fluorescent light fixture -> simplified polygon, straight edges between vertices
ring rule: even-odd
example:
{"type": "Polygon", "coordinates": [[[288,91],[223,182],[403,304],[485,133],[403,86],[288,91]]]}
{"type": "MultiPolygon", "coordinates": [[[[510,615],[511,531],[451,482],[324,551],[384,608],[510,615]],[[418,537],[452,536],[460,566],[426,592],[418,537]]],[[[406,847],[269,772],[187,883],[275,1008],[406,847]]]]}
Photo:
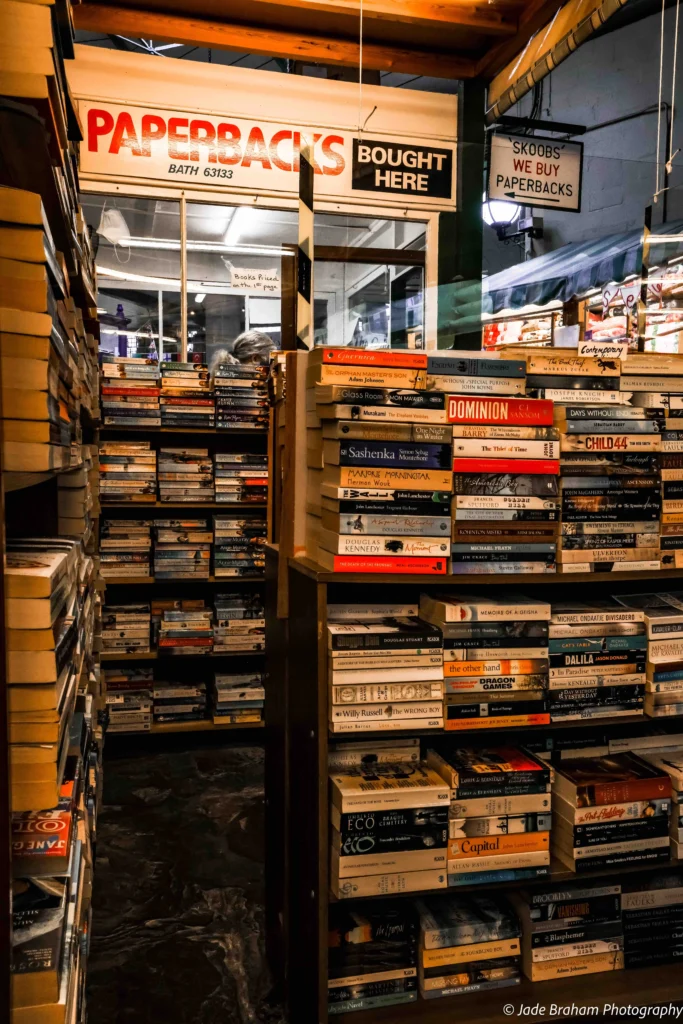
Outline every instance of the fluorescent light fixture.
{"type": "Polygon", "coordinates": [[[161,278],[119,271],[113,268],[104,267],[100,265],[96,265],[96,272],[100,275],[112,278],[118,280],[156,284],[166,287],[180,287],[180,279],[161,278]]]}
{"type": "MultiPolygon", "coordinates": [[[[258,243],[241,245],[236,243],[204,241],[188,241],[186,247],[188,252],[200,252],[222,254],[265,256],[292,256],[293,252],[278,245],[270,245],[258,243]]],[[[168,251],[180,251],[181,246],[180,242],[172,239],[161,239],[133,237],[124,238],[123,243],[131,249],[146,249],[168,251]]]]}
{"type": "Polygon", "coordinates": [[[205,293],[199,293],[195,295],[195,302],[201,304],[204,300],[206,296],[205,293]]]}

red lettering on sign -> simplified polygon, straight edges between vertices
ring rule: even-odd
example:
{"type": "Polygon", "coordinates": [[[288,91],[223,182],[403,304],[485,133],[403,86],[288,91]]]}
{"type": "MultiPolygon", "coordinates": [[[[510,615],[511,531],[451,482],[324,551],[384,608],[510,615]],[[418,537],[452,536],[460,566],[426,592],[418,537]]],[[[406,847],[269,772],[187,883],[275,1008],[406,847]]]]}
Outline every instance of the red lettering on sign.
{"type": "Polygon", "coordinates": [[[274,166],[279,169],[285,171],[292,171],[292,164],[288,163],[279,156],[278,148],[280,143],[287,140],[293,140],[293,131],[282,130],[277,132],[272,136],[269,147],[270,158],[274,166]]]}
{"type": "Polygon", "coordinates": [[[143,155],[132,119],[130,113],[124,111],[119,114],[111,141],[109,152],[113,154],[118,154],[121,148],[129,148],[132,154],[138,156],[143,155]]]}
{"type": "Polygon", "coordinates": [[[216,134],[216,130],[214,126],[211,122],[204,120],[193,120],[190,124],[190,142],[193,148],[190,149],[190,160],[198,162],[200,158],[199,145],[206,145],[208,148],[208,163],[216,163],[216,148],[215,144],[216,134]]]}
{"type": "Polygon", "coordinates": [[[531,160],[527,160],[513,159],[514,167],[515,171],[527,173],[531,173],[532,169],[532,164],[531,160]]]}
{"type": "Polygon", "coordinates": [[[159,115],[143,115],[142,120],[141,145],[142,155],[147,156],[151,156],[151,142],[160,140],[166,136],[166,123],[164,118],[159,115]]]}
{"type": "Polygon", "coordinates": [[[340,136],[330,135],[323,140],[322,147],[323,156],[332,161],[332,166],[328,165],[323,165],[323,172],[327,175],[337,175],[342,173],[345,166],[345,162],[343,154],[332,149],[332,145],[336,144],[343,147],[344,143],[343,137],[340,136]]]}
{"type": "Polygon", "coordinates": [[[245,150],[244,156],[242,162],[242,166],[249,167],[253,161],[261,162],[264,169],[272,169],[262,129],[255,126],[250,131],[245,150]]]}
{"type": "Polygon", "coordinates": [[[240,143],[241,137],[241,130],[235,125],[227,123],[219,123],[217,130],[218,161],[222,164],[237,164],[240,162],[242,155],[240,143]]]}
{"type": "Polygon", "coordinates": [[[114,119],[112,114],[108,111],[100,109],[92,108],[88,111],[87,123],[88,127],[88,147],[89,151],[98,152],[98,139],[100,135],[106,135],[110,133],[114,126],[114,119]]]}
{"type": "Polygon", "coordinates": [[[181,118],[173,117],[168,120],[169,157],[181,160],[189,160],[189,155],[187,150],[180,151],[177,145],[188,142],[188,136],[179,133],[178,129],[183,128],[188,128],[189,122],[187,118],[181,118]]]}

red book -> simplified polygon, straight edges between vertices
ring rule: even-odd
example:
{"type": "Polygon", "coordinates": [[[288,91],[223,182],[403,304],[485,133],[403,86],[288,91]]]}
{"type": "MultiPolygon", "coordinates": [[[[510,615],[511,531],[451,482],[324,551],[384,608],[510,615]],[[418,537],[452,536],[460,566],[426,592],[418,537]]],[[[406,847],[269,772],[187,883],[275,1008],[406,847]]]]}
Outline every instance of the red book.
{"type": "Polygon", "coordinates": [[[202,638],[196,637],[194,638],[176,638],[160,639],[158,644],[159,648],[166,647],[191,646],[196,646],[209,647],[213,646],[213,638],[202,638]]]}
{"type": "Polygon", "coordinates": [[[538,714],[524,715],[497,718],[487,716],[475,719],[446,719],[444,723],[444,731],[461,731],[488,730],[498,728],[512,728],[550,724],[550,714],[539,713],[538,714]]]}
{"type": "Polygon", "coordinates": [[[487,458],[456,458],[453,462],[453,470],[457,473],[515,473],[521,475],[539,474],[550,475],[558,475],[560,471],[560,465],[559,460],[545,459],[487,458]]]}
{"type": "Polygon", "coordinates": [[[157,387],[153,388],[122,388],[102,386],[101,391],[102,395],[140,396],[141,397],[157,397],[161,395],[161,389],[157,387]]]}
{"type": "Polygon", "coordinates": [[[482,397],[450,395],[448,399],[447,418],[452,423],[530,425],[534,426],[553,425],[553,402],[545,400],[481,396],[482,397]]]}
{"type": "Polygon", "coordinates": [[[580,807],[666,798],[671,796],[671,777],[666,773],[631,753],[624,753],[588,759],[575,759],[557,769],[553,790],[576,807],[580,807]]]}
{"type": "Polygon", "coordinates": [[[164,406],[184,406],[188,405],[193,406],[205,406],[214,407],[214,397],[208,398],[203,397],[193,398],[165,397],[161,404],[164,406]]]}
{"type": "Polygon", "coordinates": [[[70,810],[57,809],[53,810],[14,814],[11,821],[13,870],[16,876],[18,871],[30,875],[45,875],[58,874],[67,870],[68,864],[73,816],[70,810]]]}
{"type": "Polygon", "coordinates": [[[329,570],[339,572],[379,574],[383,573],[394,574],[409,574],[413,575],[426,574],[435,575],[447,573],[447,559],[440,557],[371,556],[359,556],[337,555],[324,551],[320,551],[318,558],[319,563],[329,570]]]}
{"type": "Polygon", "coordinates": [[[427,368],[427,353],[392,350],[371,350],[340,347],[338,348],[323,348],[314,350],[314,353],[321,352],[321,356],[313,355],[313,361],[321,361],[326,364],[412,368],[427,368]]]}

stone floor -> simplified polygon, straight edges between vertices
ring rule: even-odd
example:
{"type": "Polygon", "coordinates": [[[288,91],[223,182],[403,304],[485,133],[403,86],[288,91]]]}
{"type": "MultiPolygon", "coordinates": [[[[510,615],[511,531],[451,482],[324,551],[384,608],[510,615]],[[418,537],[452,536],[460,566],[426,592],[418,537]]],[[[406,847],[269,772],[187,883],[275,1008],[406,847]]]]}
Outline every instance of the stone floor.
{"type": "Polygon", "coordinates": [[[104,800],[98,826],[91,953],[88,968],[88,1005],[91,1024],[283,1024],[281,1013],[272,1003],[264,950],[264,813],[263,790],[264,753],[262,747],[197,742],[197,736],[183,736],[163,748],[150,738],[109,742],[105,753],[104,800]]]}

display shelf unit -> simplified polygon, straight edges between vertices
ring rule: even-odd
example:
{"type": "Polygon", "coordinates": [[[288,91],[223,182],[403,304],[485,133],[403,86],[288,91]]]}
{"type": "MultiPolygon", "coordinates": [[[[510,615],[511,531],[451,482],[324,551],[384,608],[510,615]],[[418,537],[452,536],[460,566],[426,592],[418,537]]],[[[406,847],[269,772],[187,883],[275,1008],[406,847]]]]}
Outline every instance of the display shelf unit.
{"type": "MultiPolygon", "coordinates": [[[[664,579],[682,579],[683,571],[548,576],[492,577],[357,575],[328,573],[309,560],[289,559],[286,564],[289,604],[286,628],[276,614],[278,581],[268,568],[278,557],[274,546],[267,553],[266,642],[268,664],[279,667],[270,678],[272,703],[266,707],[271,761],[282,759],[267,769],[267,801],[284,810],[271,818],[271,839],[267,847],[267,878],[274,879],[272,893],[279,896],[279,905],[270,910],[283,921],[281,928],[289,1018],[299,1024],[327,1024],[328,1020],[342,1019],[351,1024],[395,1024],[412,1021],[422,1024],[445,1024],[454,1018],[496,1024],[505,1019],[503,1005],[570,1003],[580,1005],[627,1004],[637,996],[638,1004],[683,1000],[683,987],[671,966],[607,973],[575,979],[532,984],[526,981],[510,989],[414,1003],[327,1017],[327,949],[329,890],[328,746],[331,741],[341,744],[381,735],[361,732],[329,735],[326,615],[327,603],[383,602],[416,602],[425,589],[477,594],[482,587],[515,585],[522,592],[557,600],[596,598],[618,592],[645,591],[661,585],[664,579]],[[587,596],[585,583],[593,584],[587,596]]],[[[429,745],[446,755],[457,746],[504,742],[510,731],[494,729],[450,732],[383,732],[381,736],[421,735],[422,753],[429,745]]],[[[683,723],[634,717],[624,720],[576,723],[607,736],[639,736],[658,730],[682,732],[683,723]]],[[[549,878],[523,882],[525,887],[548,885],[548,881],[585,883],[592,879],[623,874],[622,870],[574,873],[554,864],[549,878]]],[[[543,738],[550,750],[550,739],[576,726],[572,723],[515,730],[514,743],[543,738]]],[[[669,865],[639,865],[628,871],[629,877],[646,876],[669,865]]],[[[438,892],[455,895],[466,890],[454,887],[438,892]]],[[[351,907],[362,901],[344,900],[351,907]]]]}

